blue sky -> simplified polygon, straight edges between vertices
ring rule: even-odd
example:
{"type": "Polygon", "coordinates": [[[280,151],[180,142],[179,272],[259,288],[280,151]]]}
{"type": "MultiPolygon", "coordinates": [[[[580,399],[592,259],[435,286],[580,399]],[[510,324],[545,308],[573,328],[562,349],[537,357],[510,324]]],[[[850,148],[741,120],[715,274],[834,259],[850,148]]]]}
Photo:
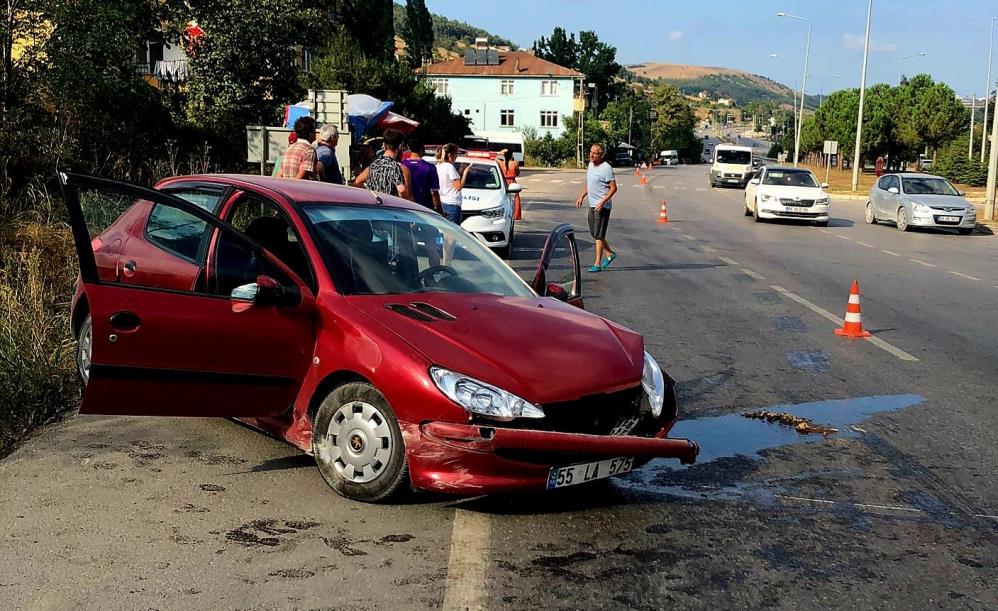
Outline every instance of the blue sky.
{"type": "MultiPolygon", "coordinates": [[[[813,19],[808,94],[859,85],[867,0],[808,1],[798,0],[717,0],[701,2],[674,0],[426,0],[430,11],[470,23],[509,38],[524,48],[559,25],[569,31],[593,30],[605,41],[618,47],[618,60],[624,64],[654,61],[736,68],[767,76],[791,86],[802,74],[807,23],[775,16],[781,11],[813,19]],[[773,59],[772,52],[786,58],[773,59]]],[[[925,72],[949,84],[959,95],[983,94],[987,74],[988,22],[998,15],[998,0],[875,0],[867,83],[897,82],[900,57],[925,52],[926,56],[903,60],[905,74],[925,72]]],[[[998,72],[997,58],[991,81],[998,72]]]]}

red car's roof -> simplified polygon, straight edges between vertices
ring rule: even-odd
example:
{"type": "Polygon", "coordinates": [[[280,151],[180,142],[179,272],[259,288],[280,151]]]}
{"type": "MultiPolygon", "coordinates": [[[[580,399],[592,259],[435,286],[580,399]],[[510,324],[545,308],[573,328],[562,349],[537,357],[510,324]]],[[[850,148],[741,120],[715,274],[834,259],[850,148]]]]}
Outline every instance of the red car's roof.
{"type": "Polygon", "coordinates": [[[401,198],[384,194],[375,194],[365,189],[314,181],[245,174],[203,174],[201,175],[177,176],[165,180],[162,184],[175,182],[202,181],[226,184],[238,187],[247,186],[269,190],[280,194],[294,203],[318,202],[325,203],[355,205],[379,205],[376,198],[380,197],[383,205],[425,211],[425,207],[401,198]]]}

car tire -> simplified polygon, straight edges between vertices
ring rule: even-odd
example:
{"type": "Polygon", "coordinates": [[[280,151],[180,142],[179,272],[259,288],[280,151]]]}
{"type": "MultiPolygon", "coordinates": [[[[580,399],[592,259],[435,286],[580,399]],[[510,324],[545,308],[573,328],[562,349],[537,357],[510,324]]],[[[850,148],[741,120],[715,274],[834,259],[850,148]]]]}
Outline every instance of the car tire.
{"type": "Polygon", "coordinates": [[[758,209],[758,201],[756,201],[752,211],[752,216],[755,223],[761,223],[763,219],[759,216],[758,209]]]}
{"type": "Polygon", "coordinates": [[[959,235],[967,236],[974,232],[974,228],[958,228],[958,231],[959,235]]]}
{"type": "Polygon", "coordinates": [[[350,382],[334,388],[320,403],[313,420],[312,447],[317,466],[322,477],[331,488],[345,498],[368,503],[386,502],[399,495],[406,489],[409,478],[405,446],[397,418],[385,397],[372,384],[365,382],[350,382]]]}
{"type": "Polygon", "coordinates": [[[744,206],[744,216],[752,216],[752,211],[748,206],[746,203],[744,206]]]}
{"type": "Polygon", "coordinates": [[[494,251],[500,258],[505,260],[509,258],[511,254],[514,236],[515,234],[515,220],[511,224],[510,232],[506,246],[495,248],[494,251]]]}
{"type": "Polygon", "coordinates": [[[865,215],[865,219],[868,224],[874,225],[878,224],[878,220],[876,217],[876,213],[874,208],[871,202],[867,202],[866,206],[865,215]]]}
{"type": "Polygon", "coordinates": [[[910,227],[907,217],[907,212],[903,207],[898,209],[897,216],[896,226],[899,231],[904,232],[909,231],[910,227]]]}
{"type": "Polygon", "coordinates": [[[81,387],[85,388],[88,383],[92,353],[93,337],[92,319],[88,313],[80,326],[76,339],[77,340],[76,355],[77,374],[81,387]]]}

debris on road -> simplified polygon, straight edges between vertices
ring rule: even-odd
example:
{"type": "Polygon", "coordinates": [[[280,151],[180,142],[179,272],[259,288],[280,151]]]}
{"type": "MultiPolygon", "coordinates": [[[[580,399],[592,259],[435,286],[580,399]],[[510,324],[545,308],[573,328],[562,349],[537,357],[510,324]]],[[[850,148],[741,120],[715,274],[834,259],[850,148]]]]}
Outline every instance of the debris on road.
{"type": "Polygon", "coordinates": [[[838,432],[838,429],[830,427],[819,425],[807,419],[792,415],[792,414],[760,410],[743,414],[745,418],[764,420],[771,423],[776,422],[794,428],[799,434],[807,434],[818,433],[826,436],[838,432]]]}

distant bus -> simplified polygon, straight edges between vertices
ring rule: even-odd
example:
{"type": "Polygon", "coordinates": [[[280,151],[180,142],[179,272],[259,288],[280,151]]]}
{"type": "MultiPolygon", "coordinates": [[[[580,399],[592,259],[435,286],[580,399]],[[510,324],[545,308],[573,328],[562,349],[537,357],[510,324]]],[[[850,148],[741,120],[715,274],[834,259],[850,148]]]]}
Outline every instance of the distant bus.
{"type": "Polygon", "coordinates": [[[462,147],[470,151],[475,150],[497,152],[503,149],[509,149],[517,163],[522,164],[524,159],[523,153],[524,149],[522,134],[510,132],[491,132],[479,131],[470,136],[465,136],[461,143],[462,147]]]}

